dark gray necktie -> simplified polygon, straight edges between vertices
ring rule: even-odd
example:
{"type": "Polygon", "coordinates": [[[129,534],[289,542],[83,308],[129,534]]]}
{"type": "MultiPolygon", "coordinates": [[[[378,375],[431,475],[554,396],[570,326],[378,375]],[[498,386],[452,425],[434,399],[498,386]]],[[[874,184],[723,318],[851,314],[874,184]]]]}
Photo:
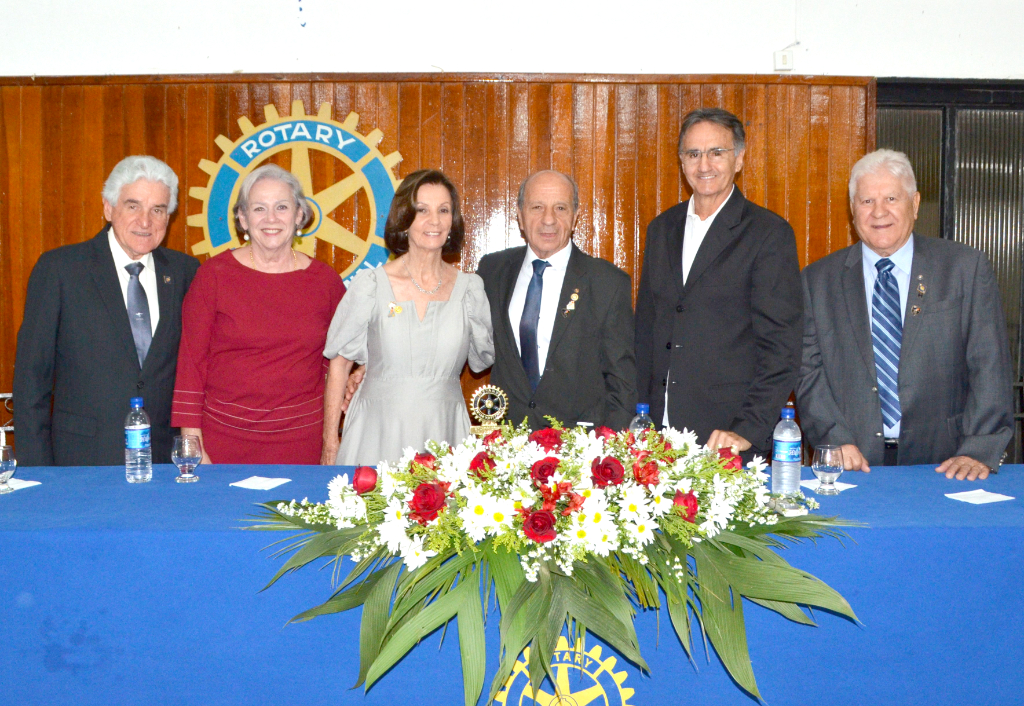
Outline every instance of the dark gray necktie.
{"type": "Polygon", "coordinates": [[[534,273],[528,286],[523,313],[520,323],[520,338],[521,358],[531,386],[532,391],[536,391],[541,375],[539,367],[538,332],[538,325],[541,305],[543,286],[543,270],[551,265],[545,260],[535,260],[532,264],[534,273]]]}
{"type": "Polygon", "coordinates": [[[152,332],[148,299],[145,291],[140,282],[139,275],[145,266],[140,262],[134,262],[124,267],[130,273],[130,279],[127,290],[127,309],[139,362],[141,369],[147,355],[152,339],[152,332]]]}

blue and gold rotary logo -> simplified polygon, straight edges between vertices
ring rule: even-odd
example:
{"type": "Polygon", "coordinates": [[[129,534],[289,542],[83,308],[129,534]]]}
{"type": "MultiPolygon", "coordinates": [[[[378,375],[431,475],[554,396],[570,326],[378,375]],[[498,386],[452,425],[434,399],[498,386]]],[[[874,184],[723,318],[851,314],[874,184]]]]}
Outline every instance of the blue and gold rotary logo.
{"type": "Polygon", "coordinates": [[[290,170],[298,179],[314,212],[314,219],[305,229],[296,248],[311,257],[315,257],[315,240],[320,239],[353,254],[353,262],[341,273],[347,284],[359,269],[378,267],[386,262],[389,255],[383,240],[386,217],[399,181],[391,171],[402,159],[397,151],[384,156],[377,147],[384,134],[376,129],[364,136],[357,132],[358,115],[353,112],[341,124],[332,120],[332,105],[321,103],[316,116],[306,116],[302,100],[292,101],[291,116],[281,118],[273,104],[264,106],[266,122],[257,127],[245,116],[237,120],[243,136],[234,142],[221,134],[214,140],[224,153],[218,162],[201,160],[198,167],[211,177],[206,188],[192,187],[188,195],[203,202],[203,212],[188,216],[187,225],[204,229],[204,240],[192,246],[193,253],[213,255],[241,246],[232,214],[241,183],[249,173],[273,155],[288,151],[291,159],[290,170]],[[333,210],[362,191],[370,207],[367,233],[354,233],[329,217],[333,210]],[[342,162],[351,174],[315,192],[310,164],[310,149],[323,152],[342,162]]]}
{"type": "Polygon", "coordinates": [[[495,698],[495,702],[508,706],[630,706],[628,699],[634,695],[634,689],[622,687],[628,675],[626,671],[614,672],[617,661],[614,655],[602,660],[602,647],[597,645],[585,653],[579,640],[571,650],[565,636],[560,636],[553,655],[551,669],[555,676],[556,687],[554,695],[541,687],[535,695],[530,685],[530,674],[528,670],[529,652],[528,647],[516,664],[502,691],[495,698]]]}

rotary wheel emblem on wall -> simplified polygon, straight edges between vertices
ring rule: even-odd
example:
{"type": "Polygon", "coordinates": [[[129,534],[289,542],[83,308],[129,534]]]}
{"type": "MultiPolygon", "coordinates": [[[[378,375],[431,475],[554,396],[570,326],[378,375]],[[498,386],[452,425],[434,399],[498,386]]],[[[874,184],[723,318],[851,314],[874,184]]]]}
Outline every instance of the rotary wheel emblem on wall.
{"type": "Polygon", "coordinates": [[[496,695],[495,702],[509,706],[629,706],[628,699],[633,696],[634,690],[622,686],[628,675],[626,671],[614,672],[617,660],[612,656],[601,660],[602,648],[596,645],[587,652],[582,651],[580,641],[576,642],[575,649],[570,649],[566,637],[561,635],[554,651],[551,668],[555,675],[558,694],[551,693],[542,687],[535,695],[530,686],[530,675],[528,670],[529,647],[517,662],[503,690],[496,695]]]}
{"type": "Polygon", "coordinates": [[[264,106],[266,122],[256,127],[246,116],[237,119],[243,135],[235,142],[221,134],[214,140],[224,153],[218,162],[201,160],[198,167],[211,176],[206,188],[192,187],[188,195],[203,202],[203,212],[188,216],[187,225],[204,228],[204,240],[192,246],[193,253],[213,255],[242,245],[234,226],[232,211],[241,183],[248,174],[272,155],[285,151],[291,152],[291,171],[299,180],[314,212],[314,220],[305,228],[298,249],[313,258],[316,238],[353,253],[354,261],[341,275],[348,282],[358,269],[377,267],[387,262],[388,253],[383,240],[385,222],[395,190],[400,182],[391,171],[402,159],[397,151],[384,156],[377,147],[384,134],[376,128],[365,136],[355,131],[359,116],[352,111],[342,124],[332,120],[332,104],[322,103],[316,116],[306,116],[302,100],[292,101],[291,116],[280,117],[274,105],[264,106]],[[370,210],[368,233],[356,234],[331,219],[328,214],[362,190],[366,194],[370,210]],[[314,193],[309,157],[310,149],[326,153],[343,162],[353,173],[314,193]]]}

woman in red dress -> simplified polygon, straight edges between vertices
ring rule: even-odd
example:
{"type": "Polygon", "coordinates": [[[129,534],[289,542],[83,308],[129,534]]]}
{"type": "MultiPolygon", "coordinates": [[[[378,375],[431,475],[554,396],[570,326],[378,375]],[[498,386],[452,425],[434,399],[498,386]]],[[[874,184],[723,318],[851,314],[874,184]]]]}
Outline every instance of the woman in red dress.
{"type": "Polygon", "coordinates": [[[291,248],[297,231],[311,220],[313,214],[296,177],[275,165],[266,165],[253,171],[243,182],[235,209],[236,225],[248,234],[249,245],[211,257],[199,268],[183,304],[183,326],[170,424],[201,438],[204,463],[317,464],[321,458],[325,369],[323,351],[328,327],[345,290],[339,275],[330,267],[291,248]]]}

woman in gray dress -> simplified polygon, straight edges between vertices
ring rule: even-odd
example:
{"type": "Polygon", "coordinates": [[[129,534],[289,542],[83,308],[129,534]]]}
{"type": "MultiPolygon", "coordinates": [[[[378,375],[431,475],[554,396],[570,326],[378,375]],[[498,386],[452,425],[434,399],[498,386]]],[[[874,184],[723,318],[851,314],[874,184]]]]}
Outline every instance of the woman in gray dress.
{"type": "Polygon", "coordinates": [[[381,268],[364,270],[353,279],[332,320],[324,354],[330,361],[325,396],[323,464],[375,465],[381,461],[397,462],[407,447],[422,451],[427,440],[457,444],[470,433],[470,423],[460,384],[460,375],[466,360],[477,373],[492,365],[494,353],[489,306],[480,276],[463,273],[442,258],[460,252],[464,231],[457,192],[447,177],[438,170],[419,170],[406,177],[394,196],[385,228],[385,243],[396,257],[381,268]],[[338,430],[348,376],[356,363],[366,365],[365,377],[348,405],[343,435],[339,443],[338,430]]]}

